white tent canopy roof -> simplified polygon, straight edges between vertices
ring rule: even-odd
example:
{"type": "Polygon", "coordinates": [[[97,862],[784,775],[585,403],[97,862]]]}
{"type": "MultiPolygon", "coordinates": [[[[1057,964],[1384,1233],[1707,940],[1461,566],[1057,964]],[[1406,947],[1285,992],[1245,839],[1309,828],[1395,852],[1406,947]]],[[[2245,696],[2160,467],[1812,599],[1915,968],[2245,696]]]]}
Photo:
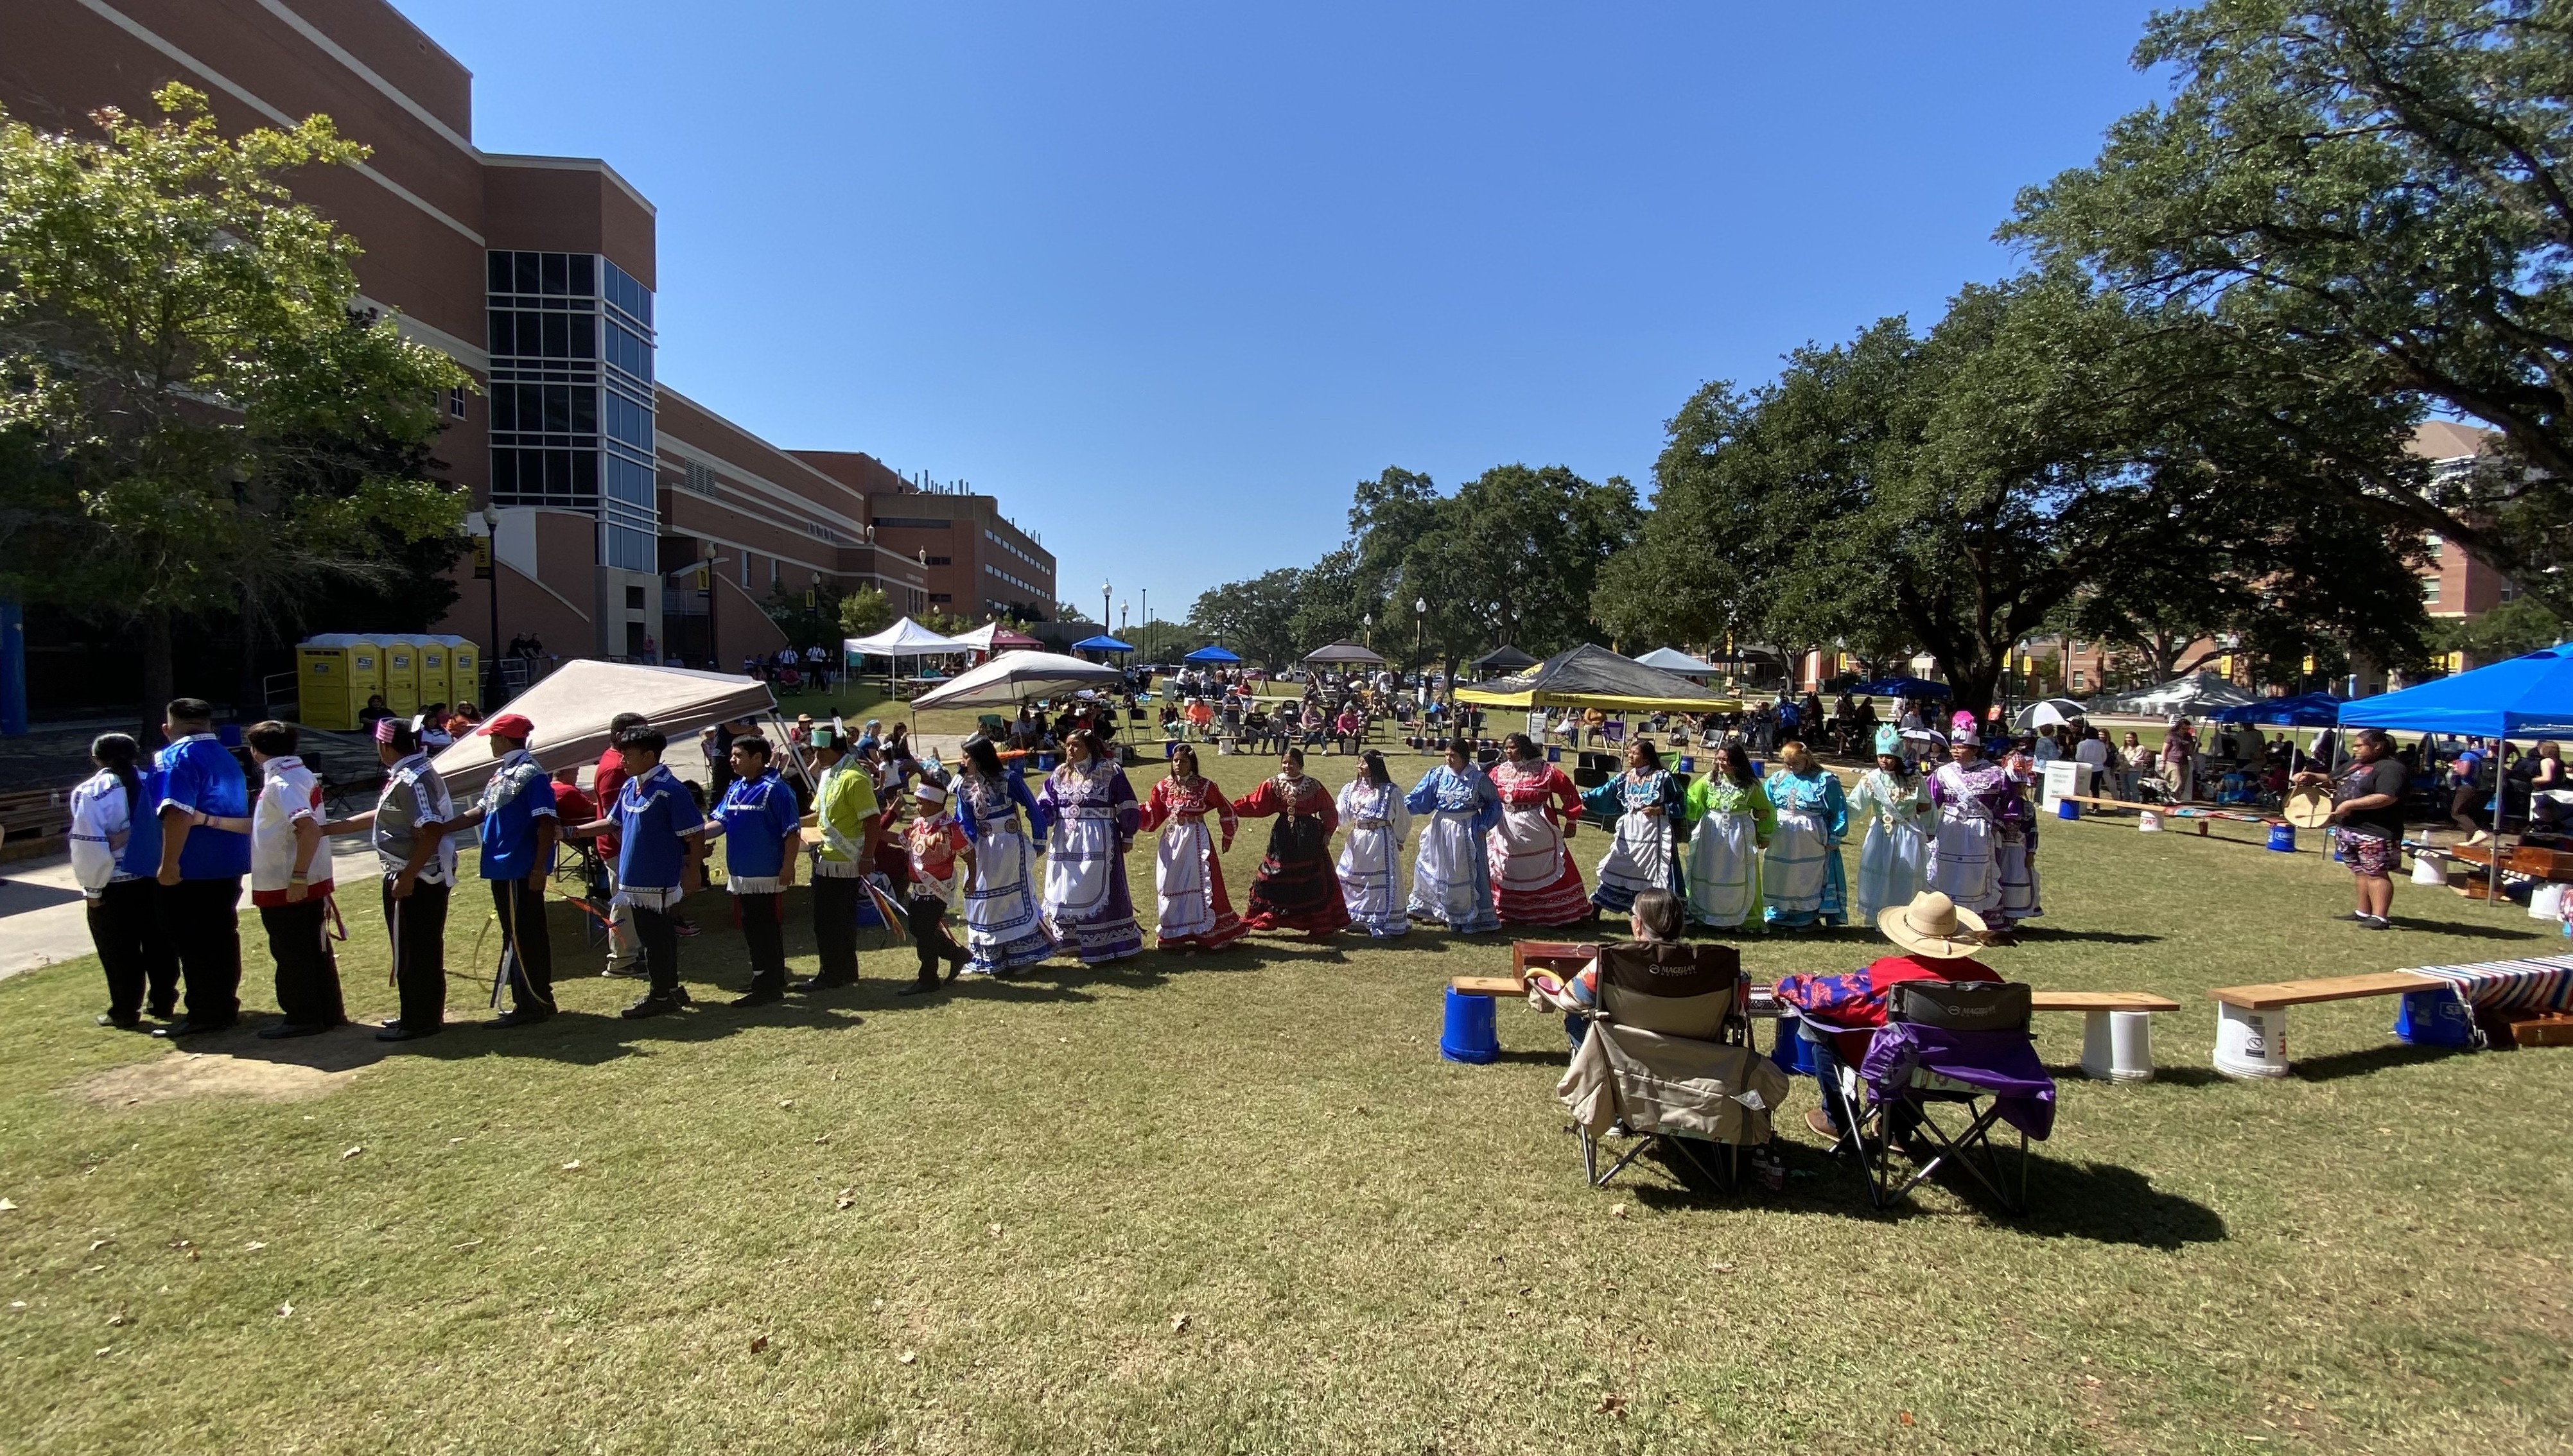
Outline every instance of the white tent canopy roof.
{"type": "Polygon", "coordinates": [[[2170,715],[2199,716],[2221,708],[2246,705],[2257,701],[2250,695],[2211,673],[2194,673],[2135,692],[2093,699],[2088,710],[2095,715],[2170,715]]]}
{"type": "Polygon", "coordinates": [[[910,657],[961,653],[977,649],[977,645],[931,632],[907,615],[891,626],[871,636],[845,639],[844,648],[847,653],[891,657],[910,657]]]}
{"type": "Polygon", "coordinates": [[[1119,668],[1060,654],[1028,650],[1006,651],[914,700],[914,709],[941,707],[996,707],[1068,693],[1078,688],[1114,686],[1125,677],[1119,668]]]}
{"type": "Polygon", "coordinates": [[[1663,647],[1631,659],[1640,664],[1686,675],[1709,674],[1717,671],[1714,665],[1691,656],[1674,648],[1663,647]]]}
{"type": "MultiPolygon", "coordinates": [[[[595,761],[609,748],[609,721],[620,712],[639,712],[674,742],[713,725],[774,712],[775,701],[767,685],[753,678],[689,669],[572,659],[494,712],[523,715],[534,727],[529,749],[548,773],[595,761]]],[[[486,781],[493,758],[492,739],[478,733],[461,739],[437,756],[433,765],[459,802],[486,781]]]]}

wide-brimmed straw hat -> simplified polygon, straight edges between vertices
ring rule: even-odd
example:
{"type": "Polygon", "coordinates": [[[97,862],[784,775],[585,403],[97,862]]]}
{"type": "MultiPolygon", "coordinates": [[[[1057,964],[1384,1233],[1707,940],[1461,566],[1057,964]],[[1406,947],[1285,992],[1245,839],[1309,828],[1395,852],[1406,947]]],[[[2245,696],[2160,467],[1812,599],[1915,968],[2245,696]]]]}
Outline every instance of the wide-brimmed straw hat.
{"type": "Polygon", "coordinates": [[[1929,891],[1915,897],[1908,905],[1889,908],[1879,913],[1876,926],[1896,945],[1915,955],[1935,959],[1969,958],[1982,948],[1987,925],[1978,914],[1960,908],[1944,893],[1929,891]]]}

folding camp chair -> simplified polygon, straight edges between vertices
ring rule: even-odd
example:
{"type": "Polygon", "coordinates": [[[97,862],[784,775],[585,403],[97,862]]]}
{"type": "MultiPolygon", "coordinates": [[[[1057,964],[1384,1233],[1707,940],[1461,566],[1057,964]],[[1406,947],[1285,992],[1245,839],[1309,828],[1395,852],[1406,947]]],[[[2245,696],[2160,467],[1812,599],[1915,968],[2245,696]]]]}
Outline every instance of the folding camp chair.
{"type": "Polygon", "coordinates": [[[1872,1206],[1889,1208],[1946,1167],[1960,1168],[2010,1214],[2025,1212],[2029,1136],[2022,1119],[2011,1124],[2018,1137],[2017,1155],[2006,1164],[1992,1132],[2010,1109],[2012,1094],[1999,1090],[2042,1082],[2051,1099],[2052,1084],[2036,1061],[2030,1032],[2032,992],[2025,984],[1917,981],[1897,984],[1888,1003],[1888,1022],[1862,1071],[1845,1067],[1824,1092],[1836,1100],[1844,1136],[1838,1147],[1853,1150],[1867,1173],[1872,1206]],[[1950,1049],[1946,1074],[1931,1071],[1899,1053],[1912,1042],[1913,1029],[1924,1029],[1950,1049]],[[1899,1175],[1892,1162],[1899,1151],[1914,1163],[1908,1176],[1899,1175]],[[1960,1059],[1985,1066],[1960,1067],[1960,1059]]]}
{"type": "Polygon", "coordinates": [[[1735,948],[1703,944],[1643,943],[1602,946],[1596,1004],[1578,1014],[1586,1023],[1584,1057],[1591,1039],[1605,1039],[1598,1051],[1614,1084],[1619,1116],[1602,1135],[1576,1121],[1585,1173],[1593,1186],[1603,1186],[1644,1151],[1658,1145],[1675,1152],[1729,1192],[1738,1183],[1740,1147],[1769,1141],[1769,1109],[1784,1092],[1785,1078],[1751,1049],[1748,1013],[1750,994],[1735,948]],[[1635,1143],[1603,1168],[1602,1141],[1621,1134],[1635,1143]],[[1701,1157],[1700,1143],[1724,1149],[1720,1158],[1701,1157]]]}

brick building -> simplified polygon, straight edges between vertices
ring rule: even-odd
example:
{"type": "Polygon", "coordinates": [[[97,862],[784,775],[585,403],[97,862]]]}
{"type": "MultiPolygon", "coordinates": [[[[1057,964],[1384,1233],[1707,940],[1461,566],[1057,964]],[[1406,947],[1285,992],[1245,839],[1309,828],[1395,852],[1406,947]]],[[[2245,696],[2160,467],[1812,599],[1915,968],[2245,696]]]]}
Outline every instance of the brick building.
{"type": "Polygon", "coordinates": [[[879,541],[868,495],[914,493],[901,476],[865,456],[821,451],[809,460],[775,446],[661,383],[655,339],[656,209],[604,160],[488,154],[473,145],[470,73],[383,0],[16,0],[0,55],[0,101],[15,118],[46,129],[89,133],[88,113],[107,105],[148,117],[152,92],[175,80],[207,93],[224,128],[287,125],[318,112],[374,151],[367,164],[295,177],[296,198],[329,215],[363,244],[358,305],[395,314],[404,332],[460,363],[485,389],[453,395],[439,457],[470,498],[472,532],[491,535],[498,594],[496,635],[489,586],[470,580],[442,629],[484,644],[533,632],[555,656],[678,654],[694,665],[729,664],[784,641],[759,603],[826,579],[842,591],[872,584],[911,611],[950,596],[961,615],[982,616],[982,597],[952,569],[940,577],[920,557],[1023,559],[1024,599],[1051,606],[1054,563],[984,495],[889,512],[898,519],[953,519],[945,535],[979,542],[968,550],[929,550],[924,529],[879,541]],[[871,471],[814,461],[865,461],[871,471]]]}

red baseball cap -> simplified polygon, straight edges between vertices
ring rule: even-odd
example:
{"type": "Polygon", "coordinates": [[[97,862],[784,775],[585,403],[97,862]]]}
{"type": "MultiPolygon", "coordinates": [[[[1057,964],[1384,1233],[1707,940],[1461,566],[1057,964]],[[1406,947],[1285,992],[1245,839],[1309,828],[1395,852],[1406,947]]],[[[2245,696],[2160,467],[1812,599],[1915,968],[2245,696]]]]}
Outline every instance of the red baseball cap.
{"type": "Polygon", "coordinates": [[[489,719],[476,731],[478,735],[493,735],[506,736],[523,741],[532,737],[533,725],[526,717],[513,713],[502,713],[489,719]]]}

